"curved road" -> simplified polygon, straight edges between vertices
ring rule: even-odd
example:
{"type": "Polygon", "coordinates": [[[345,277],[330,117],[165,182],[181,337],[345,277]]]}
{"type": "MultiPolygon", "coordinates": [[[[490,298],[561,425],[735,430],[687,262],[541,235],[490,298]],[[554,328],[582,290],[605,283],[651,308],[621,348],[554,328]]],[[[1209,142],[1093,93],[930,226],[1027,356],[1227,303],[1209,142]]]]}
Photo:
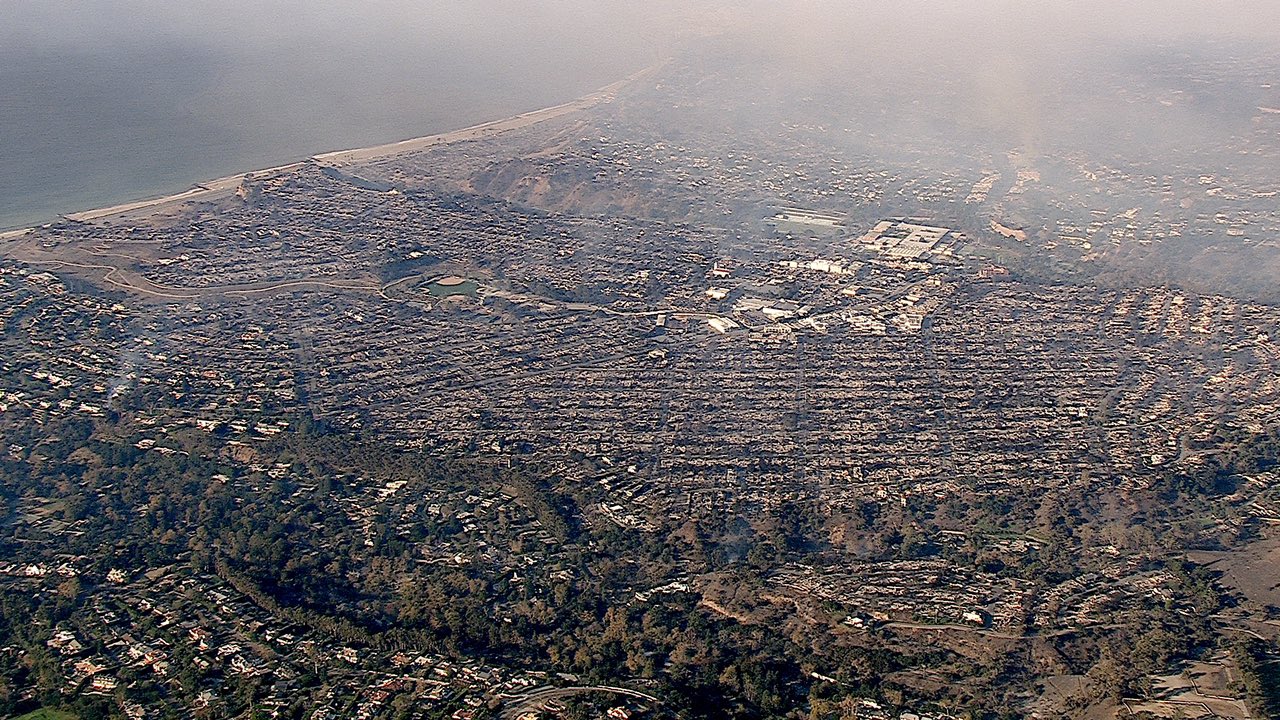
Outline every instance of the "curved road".
{"type": "Polygon", "coordinates": [[[516,697],[508,701],[500,716],[505,720],[514,720],[524,713],[540,711],[543,705],[549,702],[589,693],[607,693],[644,700],[661,706],[662,701],[652,695],[631,689],[613,686],[571,686],[569,687],[548,687],[536,688],[525,694],[516,697]]]}

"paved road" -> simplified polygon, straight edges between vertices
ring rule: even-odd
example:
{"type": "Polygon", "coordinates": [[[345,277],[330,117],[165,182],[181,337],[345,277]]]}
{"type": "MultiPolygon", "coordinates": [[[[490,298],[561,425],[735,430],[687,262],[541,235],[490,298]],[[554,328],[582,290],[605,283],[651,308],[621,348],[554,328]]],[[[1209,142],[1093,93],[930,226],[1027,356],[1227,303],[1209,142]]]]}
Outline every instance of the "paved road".
{"type": "Polygon", "coordinates": [[[593,693],[607,693],[644,700],[656,704],[663,704],[658,698],[643,692],[615,686],[572,686],[570,687],[548,687],[536,688],[525,694],[509,700],[501,715],[504,720],[514,720],[524,713],[534,711],[539,711],[544,704],[551,701],[564,699],[582,694],[593,693]]]}

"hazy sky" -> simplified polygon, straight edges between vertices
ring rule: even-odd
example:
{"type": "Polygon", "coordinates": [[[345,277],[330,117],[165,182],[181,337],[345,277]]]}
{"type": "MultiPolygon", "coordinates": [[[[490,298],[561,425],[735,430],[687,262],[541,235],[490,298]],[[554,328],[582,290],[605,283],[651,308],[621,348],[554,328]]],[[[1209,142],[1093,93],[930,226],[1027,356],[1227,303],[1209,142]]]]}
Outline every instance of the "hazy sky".
{"type": "Polygon", "coordinates": [[[305,39],[361,44],[373,40],[380,43],[437,40],[499,42],[515,38],[530,39],[540,35],[543,43],[568,38],[578,42],[619,41],[634,36],[633,28],[646,28],[654,16],[637,3],[554,0],[527,2],[512,0],[431,0],[423,2],[380,0],[341,2],[333,0],[187,0],[179,3],[166,0],[6,0],[6,27],[0,31],[13,42],[83,47],[136,42],[193,42],[240,48],[305,39]]]}
{"type": "Polygon", "coordinates": [[[1011,32],[1034,42],[1053,42],[1054,38],[1088,35],[1141,38],[1205,35],[1280,38],[1280,4],[1272,0],[736,0],[499,0],[185,0],[5,0],[5,26],[0,33],[9,42],[79,46],[173,40],[242,46],[312,37],[320,39],[343,38],[350,41],[453,37],[490,41],[542,35],[545,43],[565,39],[596,44],[640,45],[689,30],[691,21],[730,14],[747,27],[772,28],[787,33],[835,34],[862,26],[866,31],[902,34],[900,41],[910,44],[913,32],[941,33],[968,40],[992,40],[1011,32]]]}
{"type": "Polygon", "coordinates": [[[162,47],[236,55],[241,64],[256,58],[262,72],[294,88],[293,96],[326,91],[326,75],[365,74],[374,84],[389,83],[388,96],[399,87],[389,76],[410,77],[422,64],[458,65],[458,77],[467,81],[580,87],[573,80],[604,82],[670,53],[670,48],[719,34],[793,62],[889,75],[898,67],[924,67],[984,74],[995,83],[1068,65],[1088,54],[1095,40],[1132,47],[1193,38],[1280,42],[1280,0],[646,0],[183,0],[0,0],[6,7],[0,43],[18,51],[102,53],[162,47]]]}
{"type": "Polygon", "coordinates": [[[567,100],[671,54],[673,48],[715,40],[719,47],[740,46],[810,82],[894,89],[905,71],[936,78],[959,77],[977,105],[1032,130],[1039,120],[1023,100],[1040,77],[1093,63],[1097,40],[1127,51],[1189,38],[1280,43],[1280,0],[645,0],[0,0],[0,195],[0,225],[108,200],[180,188],[188,182],[330,150],[435,132],[567,100]]]}

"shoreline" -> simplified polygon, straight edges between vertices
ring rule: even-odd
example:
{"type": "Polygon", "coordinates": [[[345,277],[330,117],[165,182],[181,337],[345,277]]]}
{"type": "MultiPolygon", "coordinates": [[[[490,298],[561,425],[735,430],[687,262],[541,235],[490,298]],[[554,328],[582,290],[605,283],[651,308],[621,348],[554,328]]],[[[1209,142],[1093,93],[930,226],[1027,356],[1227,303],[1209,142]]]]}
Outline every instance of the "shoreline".
{"type": "MultiPolygon", "coordinates": [[[[284,172],[312,163],[335,167],[396,156],[429,148],[433,146],[488,137],[591,108],[603,102],[611,102],[620,90],[665,64],[665,60],[640,70],[627,77],[564,103],[439,133],[371,146],[319,153],[298,161],[199,182],[184,191],[151,198],[144,198],[103,207],[59,214],[58,218],[78,223],[84,223],[146,211],[150,215],[166,206],[233,194],[246,177],[284,172]]],[[[39,229],[42,224],[0,229],[0,241],[14,240],[39,229]]]]}
{"type": "Polygon", "coordinates": [[[638,71],[627,77],[567,102],[496,120],[488,121],[446,132],[361,148],[333,151],[311,156],[308,160],[335,167],[341,167],[349,164],[385,158],[416,151],[438,145],[492,136],[584,110],[604,102],[611,102],[621,89],[655,70],[665,63],[658,63],[638,71]]]}
{"type": "Polygon", "coordinates": [[[184,191],[155,198],[143,199],[105,207],[60,215],[64,219],[79,223],[86,223],[94,220],[156,208],[175,203],[233,193],[247,176],[268,173],[282,172],[303,166],[307,161],[301,161],[269,168],[241,173],[199,183],[184,191]]]}

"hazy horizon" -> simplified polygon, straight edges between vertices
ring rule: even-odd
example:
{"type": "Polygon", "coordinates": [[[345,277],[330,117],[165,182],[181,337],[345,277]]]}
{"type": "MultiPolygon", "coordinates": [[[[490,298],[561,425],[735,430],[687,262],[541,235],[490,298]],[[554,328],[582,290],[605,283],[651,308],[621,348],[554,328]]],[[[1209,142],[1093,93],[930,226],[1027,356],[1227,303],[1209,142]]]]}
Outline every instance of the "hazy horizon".
{"type": "Polygon", "coordinates": [[[203,28],[198,14],[174,13],[158,4],[130,3],[107,11],[103,4],[91,4],[63,16],[59,4],[19,4],[13,21],[0,34],[0,93],[11,100],[0,108],[0,157],[7,158],[0,176],[0,228],[46,221],[58,214],[180,190],[202,180],[305,158],[314,154],[440,132],[569,100],[654,62],[657,49],[636,43],[624,51],[618,27],[610,31],[604,18],[586,16],[568,33],[573,43],[543,43],[535,27],[553,19],[503,13],[504,23],[461,17],[448,6],[437,6],[418,26],[349,22],[369,17],[356,11],[326,15],[308,3],[295,18],[277,16],[264,23],[243,22],[228,7],[206,14],[203,28]],[[141,17],[151,22],[149,31],[128,25],[141,17]]]}
{"type": "Polygon", "coordinates": [[[850,86],[895,86],[906,73],[927,73],[943,83],[957,77],[973,102],[999,114],[1018,113],[1029,137],[1040,131],[1035,108],[1014,100],[1048,75],[1069,75],[1093,61],[1092,44],[1104,43],[1139,52],[1189,38],[1269,44],[1280,40],[1280,8],[1273,3],[1168,1],[1043,3],[1008,0],[957,0],[889,2],[667,0],[641,8],[628,3],[563,0],[513,5],[495,0],[468,2],[277,2],[264,6],[239,0],[176,5],[147,0],[88,2],[14,2],[0,36],[0,93],[12,100],[0,109],[0,157],[7,158],[0,179],[0,227],[32,223],[63,213],[183,189],[193,182],[303,158],[316,153],[430,134],[561,102],[612,81],[707,36],[760,53],[761,60],[825,82],[847,77],[850,86]]]}

